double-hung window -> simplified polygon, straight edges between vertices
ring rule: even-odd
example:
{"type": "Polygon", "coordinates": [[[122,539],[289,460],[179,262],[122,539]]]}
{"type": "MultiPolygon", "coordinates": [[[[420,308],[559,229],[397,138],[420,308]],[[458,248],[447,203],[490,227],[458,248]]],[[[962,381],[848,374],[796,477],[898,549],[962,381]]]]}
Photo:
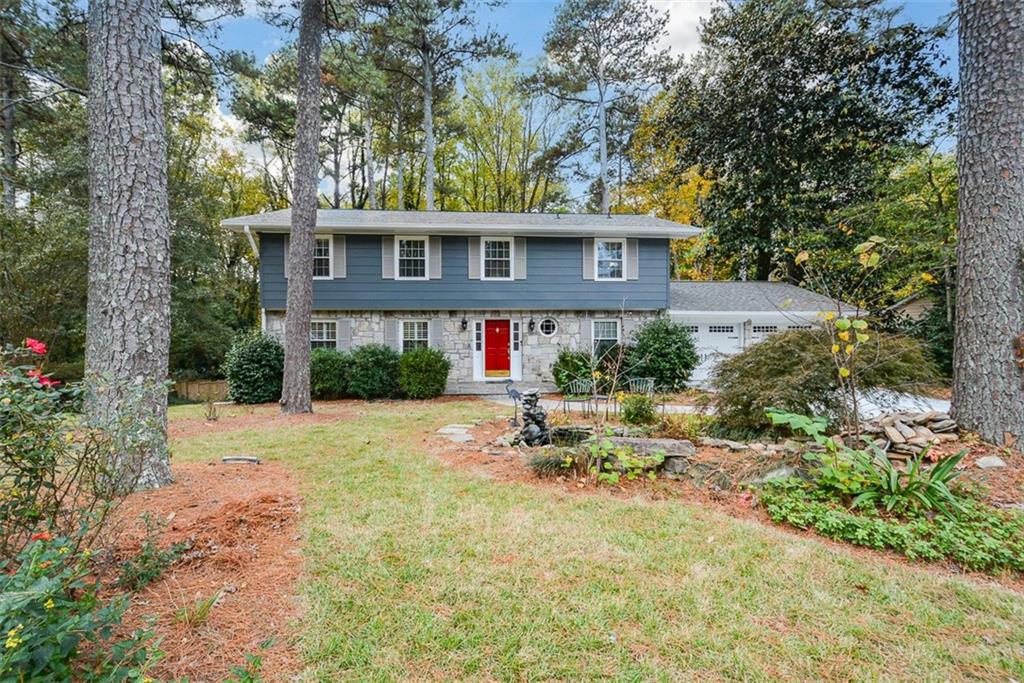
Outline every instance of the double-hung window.
{"type": "Polygon", "coordinates": [[[333,277],[332,268],[332,241],[330,237],[317,237],[314,241],[313,272],[313,277],[319,279],[329,279],[333,277]]]}
{"type": "Polygon", "coordinates": [[[328,348],[332,349],[336,348],[337,340],[337,321],[311,321],[310,336],[311,348],[328,348]]]}
{"type": "Polygon", "coordinates": [[[483,280],[510,280],[513,276],[513,241],[509,238],[483,238],[482,259],[482,266],[483,280]]]}
{"type": "Polygon", "coordinates": [[[593,352],[595,357],[599,358],[610,352],[620,342],[620,328],[618,320],[594,320],[592,330],[593,352]]]}
{"type": "Polygon", "coordinates": [[[425,320],[408,320],[402,322],[402,351],[403,353],[422,348],[427,348],[429,345],[429,323],[425,320]]]}
{"type": "Polygon", "coordinates": [[[595,274],[597,280],[625,280],[625,242],[621,240],[595,240],[595,274]]]}
{"type": "Polygon", "coordinates": [[[428,240],[424,238],[397,238],[396,269],[398,279],[427,279],[427,260],[428,240]]]}

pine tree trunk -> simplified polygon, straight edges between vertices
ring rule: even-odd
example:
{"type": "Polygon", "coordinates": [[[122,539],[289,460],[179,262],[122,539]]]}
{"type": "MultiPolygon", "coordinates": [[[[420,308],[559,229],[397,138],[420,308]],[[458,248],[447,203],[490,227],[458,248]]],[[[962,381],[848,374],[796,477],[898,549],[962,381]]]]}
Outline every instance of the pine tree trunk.
{"type": "Polygon", "coordinates": [[[399,210],[405,210],[404,196],[405,192],[404,171],[404,154],[400,149],[397,154],[396,167],[396,208],[399,210]]]}
{"type": "Polygon", "coordinates": [[[610,202],[608,182],[607,132],[607,120],[603,89],[601,89],[598,106],[600,179],[601,197],[601,213],[606,214],[610,212],[610,202]]]}
{"type": "Polygon", "coordinates": [[[423,109],[424,145],[425,165],[424,176],[425,210],[430,211],[435,210],[435,202],[434,185],[436,172],[435,165],[435,146],[432,110],[433,84],[433,76],[429,50],[425,50],[422,56],[423,60],[423,109]]]}
{"type": "Polygon", "coordinates": [[[91,416],[103,420],[119,419],[128,410],[133,423],[149,423],[155,431],[153,444],[139,457],[126,453],[118,453],[122,486],[142,489],[162,486],[172,481],[166,444],[168,358],[170,335],[170,229],[167,192],[167,163],[161,77],[160,0],[93,0],[89,5],[87,33],[89,90],[88,109],[90,206],[86,368],[88,377],[106,386],[104,391],[91,396],[87,409],[91,416]]]}
{"type": "Polygon", "coordinates": [[[961,426],[996,444],[1012,445],[1024,432],[1024,358],[1020,354],[1024,323],[1024,159],[1024,0],[960,0],[960,117],[958,147],[959,200],[958,275],[954,353],[953,408],[961,426]]]}
{"type": "Polygon", "coordinates": [[[364,105],[363,122],[365,158],[366,176],[366,182],[368,197],[368,208],[374,210],[378,208],[376,191],[375,172],[372,145],[372,131],[371,104],[368,97],[364,105]]]}
{"type": "Polygon", "coordinates": [[[313,267],[314,233],[317,209],[317,185],[319,160],[320,110],[320,47],[323,19],[322,0],[302,0],[298,48],[296,137],[294,157],[294,182],[289,257],[289,277],[287,290],[285,330],[285,359],[281,403],[283,413],[312,413],[310,389],[310,328],[313,292],[313,267]]]}
{"type": "MultiPolygon", "coordinates": [[[[2,164],[0,164],[0,182],[3,186],[1,206],[8,211],[13,211],[15,207],[16,196],[14,180],[17,172],[17,146],[15,136],[16,92],[14,71],[6,67],[0,67],[0,127],[2,138],[2,164]]],[[[6,55],[6,51],[0,47],[0,57],[4,62],[11,58],[6,55]]]]}

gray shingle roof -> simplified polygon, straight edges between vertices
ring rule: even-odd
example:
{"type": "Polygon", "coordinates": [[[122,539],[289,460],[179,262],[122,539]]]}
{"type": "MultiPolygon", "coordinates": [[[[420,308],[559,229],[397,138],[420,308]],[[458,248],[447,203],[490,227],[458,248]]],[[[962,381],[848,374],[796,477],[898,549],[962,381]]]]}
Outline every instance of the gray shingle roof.
{"type": "MultiPolygon", "coordinates": [[[[317,215],[317,228],[326,231],[369,234],[425,233],[442,234],[493,234],[510,233],[541,236],[612,236],[666,238],[692,237],[701,233],[700,228],[646,215],[626,214],[580,214],[412,211],[337,209],[319,209],[317,215]]],[[[238,231],[248,225],[252,231],[286,232],[292,221],[290,208],[260,214],[230,218],[220,222],[223,227],[238,231]]]]}
{"type": "MultiPolygon", "coordinates": [[[[689,311],[786,312],[815,313],[821,311],[836,310],[836,302],[830,298],[809,290],[785,282],[749,281],[672,281],[670,285],[670,309],[674,311],[689,311]]],[[[848,304],[844,304],[843,309],[854,309],[848,304]]]]}

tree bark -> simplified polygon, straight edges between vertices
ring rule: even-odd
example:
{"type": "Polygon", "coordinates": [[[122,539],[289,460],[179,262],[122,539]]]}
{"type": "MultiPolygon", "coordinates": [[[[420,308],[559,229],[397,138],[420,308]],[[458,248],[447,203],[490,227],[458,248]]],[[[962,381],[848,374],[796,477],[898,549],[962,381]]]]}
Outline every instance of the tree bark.
{"type": "Polygon", "coordinates": [[[396,167],[396,208],[399,210],[405,210],[404,196],[405,192],[404,171],[404,155],[401,149],[397,152],[396,167]]]}
{"type": "Polygon", "coordinates": [[[320,107],[320,48],[323,20],[323,0],[302,0],[298,47],[296,139],[294,157],[294,181],[289,258],[289,278],[287,290],[285,330],[285,356],[281,404],[283,413],[312,413],[310,389],[310,330],[313,290],[313,258],[317,203],[317,181],[319,162],[320,107]]]}
{"type": "MultiPolygon", "coordinates": [[[[8,211],[13,211],[15,207],[16,196],[15,187],[15,177],[17,173],[17,144],[15,136],[16,92],[14,71],[7,67],[0,67],[0,128],[2,128],[2,164],[0,164],[0,181],[3,185],[2,198],[2,207],[8,211]]],[[[13,60],[0,45],[0,58],[6,62],[13,60]]]]}
{"type": "Polygon", "coordinates": [[[1020,355],[1024,345],[1024,263],[1024,46],[1024,0],[959,0],[960,114],[957,158],[959,182],[958,216],[959,228],[953,400],[954,414],[962,427],[993,443],[1011,446],[1024,432],[1024,358],[1020,355]]]}
{"type": "Polygon", "coordinates": [[[87,32],[89,89],[88,110],[90,202],[86,369],[90,379],[103,385],[103,391],[93,393],[86,408],[91,416],[106,421],[128,418],[137,424],[147,423],[154,432],[150,446],[141,454],[118,453],[121,482],[139,490],[169,484],[171,475],[166,443],[168,357],[170,336],[170,229],[167,192],[167,160],[161,78],[160,0],[93,0],[89,5],[87,32]]]}
{"type": "Polygon", "coordinates": [[[606,214],[610,212],[610,202],[608,182],[607,134],[607,118],[604,97],[605,99],[604,87],[599,85],[598,119],[599,129],[599,150],[600,172],[601,200],[601,213],[606,214]]]}
{"type": "Polygon", "coordinates": [[[368,208],[374,210],[378,208],[376,191],[375,172],[372,145],[372,128],[371,105],[370,99],[368,97],[364,103],[363,120],[364,146],[364,151],[366,174],[366,182],[368,197],[368,208]]]}
{"type": "Polygon", "coordinates": [[[425,161],[424,180],[425,210],[430,211],[435,210],[435,198],[434,187],[436,171],[434,155],[435,151],[434,129],[432,112],[433,76],[429,48],[425,48],[422,54],[423,64],[423,105],[424,149],[425,161]]]}

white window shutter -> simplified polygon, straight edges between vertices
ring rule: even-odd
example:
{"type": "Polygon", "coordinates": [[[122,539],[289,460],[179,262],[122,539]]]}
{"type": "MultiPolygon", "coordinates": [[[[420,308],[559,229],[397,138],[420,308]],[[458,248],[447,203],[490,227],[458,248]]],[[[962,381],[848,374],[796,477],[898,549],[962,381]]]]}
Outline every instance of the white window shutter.
{"type": "Polygon", "coordinates": [[[347,266],[346,239],[344,235],[333,235],[332,239],[333,243],[333,275],[335,279],[347,278],[347,266]]]}
{"type": "Polygon", "coordinates": [[[429,237],[429,279],[442,279],[442,237],[429,237]]]}
{"type": "Polygon", "coordinates": [[[389,346],[399,352],[402,350],[401,339],[401,320],[389,320],[385,319],[384,323],[385,341],[385,345],[389,346]]]}
{"type": "Polygon", "coordinates": [[[289,236],[284,236],[284,277],[287,279],[289,276],[290,267],[289,269],[289,256],[290,240],[289,236]]]}
{"type": "Polygon", "coordinates": [[[595,240],[591,238],[584,238],[582,241],[582,275],[584,280],[595,280],[594,263],[594,258],[595,240]]]}
{"type": "Polygon", "coordinates": [[[639,248],[639,243],[637,239],[626,239],[625,267],[627,280],[637,280],[639,276],[638,270],[639,248]]]}
{"type": "Polygon", "coordinates": [[[336,349],[339,351],[349,351],[351,348],[351,325],[352,321],[348,319],[340,319],[337,321],[336,334],[336,349]]]}
{"type": "Polygon", "coordinates": [[[527,279],[527,238],[515,238],[514,243],[515,258],[514,267],[514,279],[519,280],[523,280],[527,279]]]}
{"type": "Polygon", "coordinates": [[[468,240],[468,279],[481,280],[480,261],[481,238],[471,236],[468,240]]]}
{"type": "Polygon", "coordinates": [[[381,265],[382,279],[395,279],[395,240],[393,236],[381,236],[381,265]]]}
{"type": "Polygon", "coordinates": [[[431,348],[438,350],[443,350],[444,346],[444,319],[440,318],[434,318],[430,320],[429,339],[429,344],[431,348]]]}

